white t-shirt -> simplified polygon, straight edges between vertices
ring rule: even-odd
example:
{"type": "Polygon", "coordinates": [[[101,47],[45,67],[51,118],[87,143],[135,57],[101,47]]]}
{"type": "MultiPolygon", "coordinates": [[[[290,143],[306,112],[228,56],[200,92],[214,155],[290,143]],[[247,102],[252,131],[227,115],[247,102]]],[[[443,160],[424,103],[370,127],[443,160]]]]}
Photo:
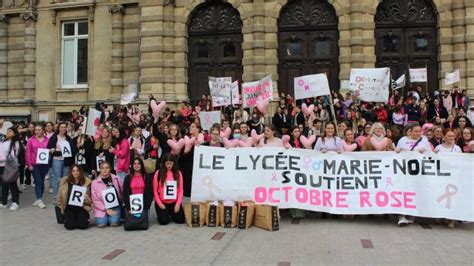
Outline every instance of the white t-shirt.
{"type": "Polygon", "coordinates": [[[324,149],[325,149],[328,151],[341,151],[342,149],[342,141],[339,137],[325,138],[324,139],[324,144],[322,140],[323,138],[321,137],[320,139],[319,137],[314,148],[314,150],[320,151],[324,149]]]}
{"type": "MultiPolygon", "coordinates": [[[[405,136],[406,137],[402,137],[398,142],[396,147],[397,149],[401,149],[403,151],[411,151],[413,146],[417,143],[418,140],[412,140],[405,136]]],[[[417,144],[413,150],[413,151],[417,151],[422,148],[426,150],[431,150],[431,147],[427,139],[426,138],[422,138],[420,142],[417,144]]]]}
{"type": "Polygon", "coordinates": [[[453,145],[452,147],[446,147],[442,145],[444,144],[439,144],[441,145],[437,145],[435,149],[436,152],[451,152],[460,153],[462,152],[461,148],[457,145],[453,145]]]}

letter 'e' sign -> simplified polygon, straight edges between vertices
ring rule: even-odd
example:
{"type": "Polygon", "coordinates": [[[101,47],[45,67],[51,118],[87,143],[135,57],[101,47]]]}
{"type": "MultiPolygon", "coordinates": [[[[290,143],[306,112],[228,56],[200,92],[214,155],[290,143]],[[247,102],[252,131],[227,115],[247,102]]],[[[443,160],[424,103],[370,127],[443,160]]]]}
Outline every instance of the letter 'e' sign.
{"type": "Polygon", "coordinates": [[[175,181],[166,181],[164,185],[164,195],[163,199],[168,200],[176,200],[177,198],[177,182],[175,181]]]}

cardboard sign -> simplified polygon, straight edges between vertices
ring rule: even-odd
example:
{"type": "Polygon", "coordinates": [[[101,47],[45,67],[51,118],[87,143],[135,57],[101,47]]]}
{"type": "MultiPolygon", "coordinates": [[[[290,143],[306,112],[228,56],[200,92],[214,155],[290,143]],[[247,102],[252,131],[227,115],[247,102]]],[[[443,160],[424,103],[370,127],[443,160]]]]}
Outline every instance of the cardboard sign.
{"type": "Polygon", "coordinates": [[[389,97],[390,73],[390,68],[375,68],[371,69],[351,69],[350,78],[350,88],[354,93],[356,97],[362,101],[373,102],[388,102],[389,97]]]}
{"type": "Polygon", "coordinates": [[[96,163],[97,171],[100,171],[100,166],[102,163],[106,161],[105,156],[97,156],[96,159],[96,163]]]}
{"type": "Polygon", "coordinates": [[[72,150],[68,141],[64,141],[60,142],[60,148],[62,155],[62,157],[67,158],[73,157],[72,156],[72,150]]]}
{"type": "Polygon", "coordinates": [[[86,164],[86,160],[83,154],[79,153],[77,155],[76,153],[75,159],[75,163],[79,165],[84,165],[86,164]]]}
{"type": "Polygon", "coordinates": [[[308,75],[294,78],[294,84],[295,98],[296,100],[310,98],[325,95],[329,95],[330,91],[328,81],[326,74],[316,74],[312,75],[308,75]]]}
{"type": "Polygon", "coordinates": [[[418,68],[414,69],[409,69],[410,78],[410,82],[426,82],[427,80],[427,69],[425,68],[418,68]]]}
{"type": "Polygon", "coordinates": [[[130,213],[133,214],[140,214],[143,212],[144,208],[143,194],[132,194],[134,195],[130,195],[130,213]]]}
{"type": "Polygon", "coordinates": [[[258,81],[252,82],[242,84],[242,100],[244,108],[253,107],[257,105],[257,99],[273,101],[273,83],[270,75],[258,81]]]}
{"type": "Polygon", "coordinates": [[[106,209],[111,209],[116,207],[119,206],[118,195],[117,195],[114,187],[109,187],[111,188],[106,189],[101,192],[103,200],[105,204],[106,209]]]}
{"type": "Polygon", "coordinates": [[[220,124],[221,120],[221,113],[220,111],[204,112],[203,111],[199,113],[199,117],[202,129],[205,130],[209,130],[212,126],[212,125],[216,123],[220,124]]]}
{"type": "Polygon", "coordinates": [[[85,196],[87,188],[82,186],[73,185],[71,189],[70,197],[69,198],[68,205],[83,207],[84,203],[85,196]]]}
{"type": "Polygon", "coordinates": [[[36,163],[37,164],[48,164],[49,162],[49,158],[50,152],[49,154],[49,149],[40,148],[37,150],[36,163]]]}
{"type": "Polygon", "coordinates": [[[168,200],[176,200],[177,198],[177,182],[175,181],[165,181],[163,189],[164,195],[163,199],[168,200]]]}
{"type": "Polygon", "coordinates": [[[218,77],[220,78],[213,77],[209,77],[209,87],[212,100],[213,107],[217,107],[230,105],[231,103],[231,96],[230,98],[231,90],[232,78],[230,77],[218,77]]]}
{"type": "Polygon", "coordinates": [[[231,85],[231,93],[232,103],[233,105],[237,105],[240,104],[240,100],[239,85],[239,81],[234,81],[231,85]]]}

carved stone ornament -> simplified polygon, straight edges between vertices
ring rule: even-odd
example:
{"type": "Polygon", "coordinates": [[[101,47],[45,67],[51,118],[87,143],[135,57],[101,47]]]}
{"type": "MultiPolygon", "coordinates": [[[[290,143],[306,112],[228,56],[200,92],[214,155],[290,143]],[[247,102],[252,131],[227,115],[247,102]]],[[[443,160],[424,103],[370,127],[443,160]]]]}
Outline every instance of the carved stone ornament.
{"type": "Polygon", "coordinates": [[[176,7],[176,1],[174,0],[165,0],[164,3],[165,7],[167,5],[172,5],[170,6],[176,7]]]}
{"type": "Polygon", "coordinates": [[[4,14],[3,14],[1,15],[0,16],[0,22],[2,22],[8,24],[9,24],[10,20],[9,16],[4,14]]]}
{"type": "Polygon", "coordinates": [[[429,22],[436,23],[436,11],[433,5],[430,0],[384,0],[377,6],[377,12],[375,18],[375,22],[380,23],[392,23],[415,22],[429,22]]]}
{"type": "Polygon", "coordinates": [[[120,13],[124,14],[124,10],[123,5],[110,5],[108,9],[111,14],[120,13]]]}
{"type": "Polygon", "coordinates": [[[198,7],[190,19],[189,28],[190,33],[202,32],[219,31],[241,31],[242,23],[239,12],[229,3],[219,2],[210,1],[205,3],[198,7]]]}
{"type": "Polygon", "coordinates": [[[282,9],[279,20],[279,27],[300,27],[302,26],[311,27],[323,25],[337,25],[338,19],[335,11],[333,6],[326,0],[294,0],[287,3],[282,9]]]}
{"type": "Polygon", "coordinates": [[[36,22],[38,18],[38,13],[33,9],[29,9],[20,16],[26,21],[30,20],[36,22]]]}

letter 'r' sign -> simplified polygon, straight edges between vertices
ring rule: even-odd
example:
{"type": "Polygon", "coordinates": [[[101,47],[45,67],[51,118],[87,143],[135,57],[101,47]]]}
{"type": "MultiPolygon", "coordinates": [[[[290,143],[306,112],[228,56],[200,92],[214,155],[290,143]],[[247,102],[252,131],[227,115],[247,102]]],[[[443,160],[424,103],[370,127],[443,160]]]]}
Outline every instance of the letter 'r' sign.
{"type": "Polygon", "coordinates": [[[84,205],[84,202],[86,191],[87,188],[85,187],[74,185],[73,185],[71,189],[70,197],[69,198],[68,205],[76,206],[81,207],[84,205]]]}
{"type": "Polygon", "coordinates": [[[164,197],[162,197],[166,200],[176,200],[177,198],[177,182],[175,181],[166,181],[164,185],[164,197]]]}

